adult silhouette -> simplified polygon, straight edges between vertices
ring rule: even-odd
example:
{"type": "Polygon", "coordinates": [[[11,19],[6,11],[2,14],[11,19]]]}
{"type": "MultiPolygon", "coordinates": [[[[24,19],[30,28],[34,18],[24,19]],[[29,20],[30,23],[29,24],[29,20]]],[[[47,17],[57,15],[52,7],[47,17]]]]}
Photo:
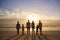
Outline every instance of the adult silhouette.
{"type": "Polygon", "coordinates": [[[34,34],[35,24],[33,20],[32,23],[32,31],[33,33],[31,34],[34,34]]]}
{"type": "Polygon", "coordinates": [[[28,22],[26,24],[27,30],[27,34],[30,34],[30,21],[28,19],[28,22]]]}
{"type": "Polygon", "coordinates": [[[40,20],[39,19],[39,24],[40,34],[42,34],[42,24],[40,20]]]}
{"type": "Polygon", "coordinates": [[[39,26],[37,24],[36,29],[36,34],[38,34],[38,28],[39,26]]]}
{"type": "Polygon", "coordinates": [[[17,35],[19,35],[19,31],[20,27],[19,21],[17,21],[16,27],[17,31],[17,35]]]}
{"type": "Polygon", "coordinates": [[[24,35],[24,24],[22,24],[22,35],[24,35]]]}

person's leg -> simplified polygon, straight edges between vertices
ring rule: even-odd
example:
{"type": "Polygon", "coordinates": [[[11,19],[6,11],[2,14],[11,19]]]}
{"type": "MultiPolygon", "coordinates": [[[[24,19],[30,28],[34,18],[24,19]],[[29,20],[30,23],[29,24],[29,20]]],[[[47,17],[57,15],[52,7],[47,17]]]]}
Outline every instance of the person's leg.
{"type": "Polygon", "coordinates": [[[24,28],[23,30],[23,35],[24,33],[24,28]]]}
{"type": "Polygon", "coordinates": [[[18,34],[18,29],[17,31],[17,36],[18,34]]]}
{"type": "Polygon", "coordinates": [[[29,29],[29,35],[30,33],[30,27],[29,29]]]}
{"type": "Polygon", "coordinates": [[[30,28],[28,31],[28,34],[30,34],[30,28]]]}
{"type": "Polygon", "coordinates": [[[27,30],[27,35],[28,33],[28,28],[27,30]]]}
{"type": "Polygon", "coordinates": [[[30,33],[30,27],[29,29],[29,35],[30,33]]]}
{"type": "Polygon", "coordinates": [[[34,34],[34,28],[32,28],[32,34],[34,34]]]}
{"type": "Polygon", "coordinates": [[[24,30],[22,30],[22,35],[24,35],[24,30]]]}
{"type": "Polygon", "coordinates": [[[23,33],[24,35],[24,30],[23,33]]]}
{"type": "Polygon", "coordinates": [[[33,29],[33,35],[34,33],[34,27],[33,29]]]}
{"type": "Polygon", "coordinates": [[[19,34],[19,28],[18,30],[18,36],[19,34]]]}
{"type": "Polygon", "coordinates": [[[19,35],[19,30],[17,28],[17,35],[19,35]]]}
{"type": "Polygon", "coordinates": [[[37,34],[37,28],[36,30],[36,36],[37,34]]]}
{"type": "Polygon", "coordinates": [[[42,34],[42,28],[40,28],[40,34],[42,34]]]}
{"type": "Polygon", "coordinates": [[[23,34],[23,29],[22,31],[22,36],[23,34]]]}
{"type": "Polygon", "coordinates": [[[33,33],[33,27],[32,29],[32,35],[33,33]]]}
{"type": "Polygon", "coordinates": [[[28,30],[28,35],[29,33],[29,28],[28,30]]]}
{"type": "Polygon", "coordinates": [[[38,35],[38,31],[37,29],[37,33],[38,35]]]}
{"type": "Polygon", "coordinates": [[[41,35],[42,33],[42,27],[41,29],[41,35]]]}
{"type": "Polygon", "coordinates": [[[40,35],[41,33],[41,28],[40,30],[40,35]]]}

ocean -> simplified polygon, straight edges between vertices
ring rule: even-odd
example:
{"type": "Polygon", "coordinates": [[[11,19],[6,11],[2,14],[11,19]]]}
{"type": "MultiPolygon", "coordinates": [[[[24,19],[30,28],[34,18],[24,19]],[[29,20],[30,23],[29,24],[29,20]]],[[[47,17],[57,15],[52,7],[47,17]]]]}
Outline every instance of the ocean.
{"type": "MultiPolygon", "coordinates": [[[[0,31],[16,31],[16,24],[18,20],[16,19],[0,19],[0,31]]],[[[42,30],[45,31],[60,31],[60,20],[41,20],[41,21],[43,25],[42,30]]],[[[24,24],[25,28],[26,31],[26,24],[27,20],[21,19],[19,19],[20,25],[24,24]]],[[[35,28],[38,23],[38,20],[36,23],[35,21],[35,28]]],[[[30,30],[32,30],[31,28],[30,30]]],[[[22,28],[21,27],[21,29],[22,29],[22,28]]],[[[36,31],[36,28],[35,29],[36,31]]]]}

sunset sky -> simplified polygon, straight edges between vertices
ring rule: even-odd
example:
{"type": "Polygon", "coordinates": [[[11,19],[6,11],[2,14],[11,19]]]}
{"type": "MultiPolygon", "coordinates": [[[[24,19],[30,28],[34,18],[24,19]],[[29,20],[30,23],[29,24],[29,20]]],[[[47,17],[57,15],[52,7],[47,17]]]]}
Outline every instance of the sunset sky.
{"type": "Polygon", "coordinates": [[[16,18],[25,19],[23,18],[27,19],[30,19],[33,17],[36,19],[60,19],[60,1],[56,0],[0,0],[0,19],[3,18],[16,18]],[[30,18],[30,17],[31,17],[31,18],[30,18]]]}

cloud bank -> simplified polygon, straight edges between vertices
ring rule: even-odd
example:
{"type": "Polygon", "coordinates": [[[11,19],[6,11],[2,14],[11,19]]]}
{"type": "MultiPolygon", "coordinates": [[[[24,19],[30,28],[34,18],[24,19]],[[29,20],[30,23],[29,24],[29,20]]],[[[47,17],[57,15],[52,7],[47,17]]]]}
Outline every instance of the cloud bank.
{"type": "Polygon", "coordinates": [[[18,9],[9,9],[7,10],[0,10],[0,18],[24,18],[31,13],[28,11],[22,11],[18,9]]]}

